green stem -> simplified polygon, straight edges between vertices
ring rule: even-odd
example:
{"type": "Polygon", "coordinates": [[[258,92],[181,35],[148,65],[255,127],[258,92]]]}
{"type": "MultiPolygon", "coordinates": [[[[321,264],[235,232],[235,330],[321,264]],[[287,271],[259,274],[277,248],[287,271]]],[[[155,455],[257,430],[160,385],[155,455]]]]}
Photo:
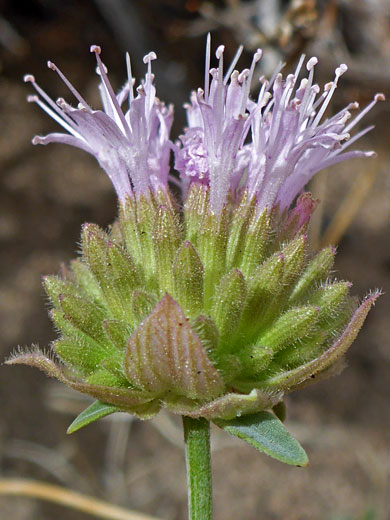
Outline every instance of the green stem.
{"type": "Polygon", "coordinates": [[[195,419],[183,416],[183,421],[187,474],[188,502],[189,520],[212,520],[212,488],[211,469],[210,446],[210,425],[208,421],[204,419],[195,419]]]}

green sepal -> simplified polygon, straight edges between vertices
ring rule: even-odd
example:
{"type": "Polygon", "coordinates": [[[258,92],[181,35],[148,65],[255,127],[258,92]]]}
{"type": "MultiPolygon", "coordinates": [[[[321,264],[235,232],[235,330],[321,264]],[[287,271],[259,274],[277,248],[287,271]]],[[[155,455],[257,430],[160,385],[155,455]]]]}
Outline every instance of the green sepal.
{"type": "Polygon", "coordinates": [[[141,289],[137,289],[133,292],[130,303],[131,309],[137,324],[141,322],[152,310],[154,308],[158,301],[155,295],[147,292],[141,289]]]}
{"type": "Polygon", "coordinates": [[[82,241],[83,254],[103,293],[107,305],[107,309],[113,318],[133,320],[128,303],[134,288],[139,284],[140,280],[139,274],[133,261],[129,255],[112,241],[108,237],[97,225],[86,225],[83,228],[82,241]]]}
{"type": "Polygon", "coordinates": [[[112,347],[106,337],[104,342],[101,343],[92,338],[89,334],[84,332],[75,326],[69,318],[60,309],[52,309],[49,314],[59,333],[63,335],[68,340],[72,341],[82,349],[85,349],[87,352],[95,350],[98,354],[105,355],[110,355],[112,347]]]}
{"type": "Polygon", "coordinates": [[[125,203],[120,205],[120,209],[119,220],[123,238],[127,251],[131,252],[134,261],[140,271],[144,270],[147,278],[151,283],[155,283],[155,261],[152,236],[156,210],[156,202],[151,191],[147,196],[143,195],[137,198],[128,197],[125,203]]]}
{"type": "Polygon", "coordinates": [[[252,289],[252,297],[246,310],[246,322],[249,322],[248,327],[248,333],[253,332],[250,337],[251,341],[257,341],[260,333],[266,330],[276,318],[277,318],[287,305],[287,299],[290,292],[296,281],[301,273],[305,260],[306,252],[306,235],[300,235],[290,242],[279,252],[272,255],[270,259],[263,264],[254,275],[255,279],[252,289]]]}
{"type": "Polygon", "coordinates": [[[158,207],[153,229],[153,244],[159,285],[161,292],[160,296],[167,291],[173,294],[173,278],[172,267],[181,242],[182,236],[177,216],[169,207],[162,205],[158,207]]]}
{"type": "Polygon", "coordinates": [[[321,250],[308,264],[295,286],[289,298],[289,303],[292,305],[308,297],[308,295],[326,280],[334,263],[335,254],[336,252],[332,245],[321,250]]]}
{"type": "Polygon", "coordinates": [[[252,214],[249,226],[245,231],[245,242],[241,254],[239,255],[240,261],[239,267],[246,278],[252,275],[255,270],[265,259],[270,236],[270,218],[266,209],[261,215],[257,215],[256,211],[252,214]]]}
{"type": "Polygon", "coordinates": [[[87,377],[85,378],[85,382],[91,385],[95,386],[104,387],[119,388],[134,389],[134,387],[126,378],[120,371],[120,361],[113,359],[107,359],[102,362],[102,366],[97,370],[87,377]],[[107,367],[103,366],[107,363],[107,367]]]}
{"type": "Polygon", "coordinates": [[[216,350],[219,342],[219,332],[217,327],[215,323],[211,317],[204,315],[200,315],[191,321],[191,326],[194,331],[197,335],[206,349],[208,353],[216,350]]]}
{"type": "Polygon", "coordinates": [[[282,282],[285,290],[295,285],[301,274],[306,260],[307,238],[305,234],[300,234],[283,248],[281,252],[284,258],[284,269],[282,282]]]}
{"type": "Polygon", "coordinates": [[[71,282],[54,275],[43,277],[43,283],[45,291],[49,298],[52,304],[56,308],[61,308],[62,295],[66,294],[70,294],[76,296],[79,294],[76,286],[71,282]]]}
{"type": "Polygon", "coordinates": [[[86,263],[82,259],[78,259],[71,262],[71,267],[74,277],[75,282],[81,290],[83,296],[98,302],[104,306],[104,298],[102,292],[96,279],[86,263]]]}
{"type": "Polygon", "coordinates": [[[52,347],[60,359],[69,367],[76,368],[84,375],[89,375],[99,367],[101,361],[106,358],[107,354],[105,351],[97,350],[94,347],[86,348],[76,341],[64,338],[53,342],[52,347]]]}
{"type": "Polygon", "coordinates": [[[312,305],[297,307],[290,309],[283,314],[275,321],[270,329],[265,333],[258,337],[257,343],[265,346],[269,348],[274,352],[278,352],[284,348],[294,344],[306,336],[313,328],[317,322],[319,313],[319,307],[312,305]]]}
{"type": "Polygon", "coordinates": [[[234,269],[222,277],[219,285],[215,291],[214,300],[211,315],[216,324],[220,334],[221,342],[227,339],[235,329],[239,321],[244,305],[247,293],[246,283],[244,277],[239,269],[234,269]]]}
{"type": "Polygon", "coordinates": [[[210,211],[204,215],[198,234],[198,240],[196,248],[204,268],[204,307],[206,311],[209,311],[212,304],[216,284],[218,284],[225,271],[226,253],[229,224],[229,218],[225,206],[219,215],[210,211]]]}
{"type": "Polygon", "coordinates": [[[276,373],[282,368],[285,369],[290,369],[317,357],[326,347],[323,345],[326,338],[326,332],[322,330],[317,330],[317,325],[314,330],[305,337],[297,342],[290,345],[286,348],[277,353],[271,366],[270,369],[276,373]]]}
{"type": "Polygon", "coordinates": [[[250,343],[256,337],[258,329],[262,326],[262,320],[275,297],[279,294],[282,289],[282,281],[284,265],[284,257],[280,254],[275,254],[258,268],[251,278],[247,278],[248,288],[248,295],[246,303],[239,326],[238,335],[246,338],[246,344],[250,343]]]}
{"type": "MultiPolygon", "coordinates": [[[[250,202],[248,199],[248,193],[245,192],[239,206],[234,210],[231,221],[226,254],[226,267],[228,271],[235,267],[239,267],[244,253],[247,240],[248,227],[250,227],[250,223],[256,209],[256,201],[255,196],[250,202]]],[[[264,241],[258,241],[256,245],[257,250],[264,247],[264,241]]]]}
{"type": "Polygon", "coordinates": [[[64,318],[70,322],[74,327],[90,337],[95,341],[104,344],[106,340],[102,326],[105,315],[102,309],[93,303],[78,296],[64,293],[60,295],[61,309],[64,314],[64,318]]]}
{"type": "Polygon", "coordinates": [[[264,411],[259,413],[250,415],[245,415],[228,421],[218,420],[214,420],[215,424],[228,433],[247,442],[258,450],[277,460],[286,464],[303,467],[308,465],[308,458],[304,450],[299,443],[288,431],[280,420],[274,414],[264,411]]]}
{"type": "Polygon", "coordinates": [[[359,332],[370,309],[380,295],[378,290],[367,297],[355,311],[352,316],[348,324],[340,336],[337,336],[333,344],[317,357],[297,367],[287,371],[282,371],[274,375],[270,375],[264,382],[266,387],[270,389],[275,388],[286,391],[291,391],[297,388],[310,379],[314,379],[323,372],[336,363],[341,360],[359,332]]]}
{"type": "Polygon", "coordinates": [[[318,319],[319,326],[326,326],[332,319],[336,317],[339,309],[347,297],[349,289],[352,285],[348,282],[337,282],[324,285],[317,289],[309,300],[310,304],[319,306],[320,308],[318,319]]]}
{"type": "Polygon", "coordinates": [[[248,391],[255,386],[252,379],[259,379],[260,375],[269,365],[273,357],[272,349],[263,345],[253,345],[251,346],[245,346],[238,351],[237,355],[242,367],[242,373],[240,381],[238,384],[240,389],[248,391]],[[243,384],[244,379],[249,379],[248,384],[243,384]]]}
{"type": "Polygon", "coordinates": [[[85,323],[79,323],[79,315],[77,320],[58,309],[51,309],[50,314],[51,318],[61,334],[62,338],[53,344],[54,349],[65,363],[72,367],[73,366],[82,372],[86,373],[90,373],[96,369],[104,359],[117,356],[118,352],[112,343],[106,336],[103,331],[102,322],[94,323],[88,328],[88,323],[91,323],[87,315],[85,323]]]}
{"type": "Polygon", "coordinates": [[[189,189],[188,195],[187,195],[184,207],[185,236],[192,244],[196,249],[198,244],[199,231],[201,227],[204,216],[209,210],[209,191],[207,187],[202,185],[198,186],[194,184],[189,189]]]}
{"type": "Polygon", "coordinates": [[[197,252],[193,246],[189,241],[185,241],[180,247],[177,252],[173,267],[174,287],[174,295],[188,316],[192,318],[200,313],[203,307],[203,293],[204,271],[202,263],[197,252]]]}
{"type": "Polygon", "coordinates": [[[66,433],[71,434],[92,423],[96,421],[101,418],[105,417],[113,413],[122,411],[119,407],[112,405],[100,402],[101,401],[96,401],[78,415],[68,428],[66,433]]]}
{"type": "Polygon", "coordinates": [[[132,331],[127,325],[127,324],[119,320],[103,320],[103,328],[108,338],[115,346],[120,352],[124,352],[128,340],[130,336],[132,331]]]}

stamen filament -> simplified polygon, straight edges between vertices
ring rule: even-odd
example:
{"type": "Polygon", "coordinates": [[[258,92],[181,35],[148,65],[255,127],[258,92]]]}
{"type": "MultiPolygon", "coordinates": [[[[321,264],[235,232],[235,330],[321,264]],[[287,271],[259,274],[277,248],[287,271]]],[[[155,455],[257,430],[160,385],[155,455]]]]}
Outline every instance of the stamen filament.
{"type": "Polygon", "coordinates": [[[72,93],[74,96],[83,106],[88,112],[92,113],[92,111],[88,104],[80,94],[61,71],[53,62],[49,61],[47,63],[48,68],[56,72],[72,93]]]}
{"type": "Polygon", "coordinates": [[[109,81],[106,73],[105,68],[100,58],[100,46],[92,45],[90,49],[91,52],[95,53],[95,55],[100,72],[102,80],[105,86],[112,101],[114,107],[119,117],[122,127],[122,131],[129,137],[131,136],[131,132],[122,110],[120,107],[115,94],[109,81]]]}

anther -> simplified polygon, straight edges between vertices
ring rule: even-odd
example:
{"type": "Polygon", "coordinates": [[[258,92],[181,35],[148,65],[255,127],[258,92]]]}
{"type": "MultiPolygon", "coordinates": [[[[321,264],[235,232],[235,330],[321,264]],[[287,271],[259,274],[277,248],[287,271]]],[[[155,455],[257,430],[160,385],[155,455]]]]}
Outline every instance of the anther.
{"type": "Polygon", "coordinates": [[[157,59],[157,56],[155,52],[152,51],[143,57],[143,63],[146,64],[152,61],[157,59]]]}
{"type": "Polygon", "coordinates": [[[348,69],[348,66],[345,64],[340,64],[340,66],[336,68],[335,73],[337,78],[344,74],[348,69]]]}
{"type": "Polygon", "coordinates": [[[35,77],[31,74],[26,74],[25,76],[24,74],[23,81],[27,83],[28,82],[35,83],[35,77]]]}
{"type": "Polygon", "coordinates": [[[217,59],[219,60],[222,56],[224,52],[225,48],[225,46],[224,45],[220,45],[217,49],[215,54],[217,59]]]}
{"type": "Polygon", "coordinates": [[[306,65],[306,69],[309,71],[313,69],[313,67],[318,63],[318,59],[317,57],[313,57],[309,59],[306,65]]]}
{"type": "Polygon", "coordinates": [[[240,83],[242,83],[248,78],[249,74],[249,69],[245,69],[239,73],[238,78],[237,78],[240,83]]]}
{"type": "Polygon", "coordinates": [[[97,45],[91,45],[90,48],[90,52],[93,53],[100,55],[101,53],[101,47],[97,45]]]}
{"type": "Polygon", "coordinates": [[[259,48],[254,54],[253,56],[253,60],[256,64],[261,58],[263,53],[262,49],[259,48]]]}

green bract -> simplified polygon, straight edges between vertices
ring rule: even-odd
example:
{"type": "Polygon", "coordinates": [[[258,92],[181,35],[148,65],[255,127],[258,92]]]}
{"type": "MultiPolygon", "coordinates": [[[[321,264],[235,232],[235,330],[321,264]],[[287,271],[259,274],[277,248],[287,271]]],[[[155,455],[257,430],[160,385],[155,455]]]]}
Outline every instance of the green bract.
{"type": "Polygon", "coordinates": [[[230,199],[221,213],[213,213],[209,206],[208,187],[194,184],[187,195],[184,209],[178,208],[169,193],[160,191],[136,198],[129,198],[121,205],[119,219],[107,233],[91,223],[82,229],[82,254],[61,277],[45,277],[44,284],[52,305],[51,316],[61,336],[52,345],[55,355],[52,359],[37,350],[18,354],[8,362],[34,365],[76,389],[92,396],[105,405],[93,405],[83,417],[81,426],[114,411],[125,411],[149,419],[163,407],[179,414],[215,420],[227,420],[273,408],[287,393],[340,370],[345,352],[355,338],[378,293],[368,296],[360,306],[348,295],[350,283],[330,279],[335,252],[332,247],[323,248],[314,258],[307,253],[306,226],[299,223],[299,212],[279,213],[278,208],[258,214],[255,200],[248,200],[245,192],[238,202],[230,199]]]}

